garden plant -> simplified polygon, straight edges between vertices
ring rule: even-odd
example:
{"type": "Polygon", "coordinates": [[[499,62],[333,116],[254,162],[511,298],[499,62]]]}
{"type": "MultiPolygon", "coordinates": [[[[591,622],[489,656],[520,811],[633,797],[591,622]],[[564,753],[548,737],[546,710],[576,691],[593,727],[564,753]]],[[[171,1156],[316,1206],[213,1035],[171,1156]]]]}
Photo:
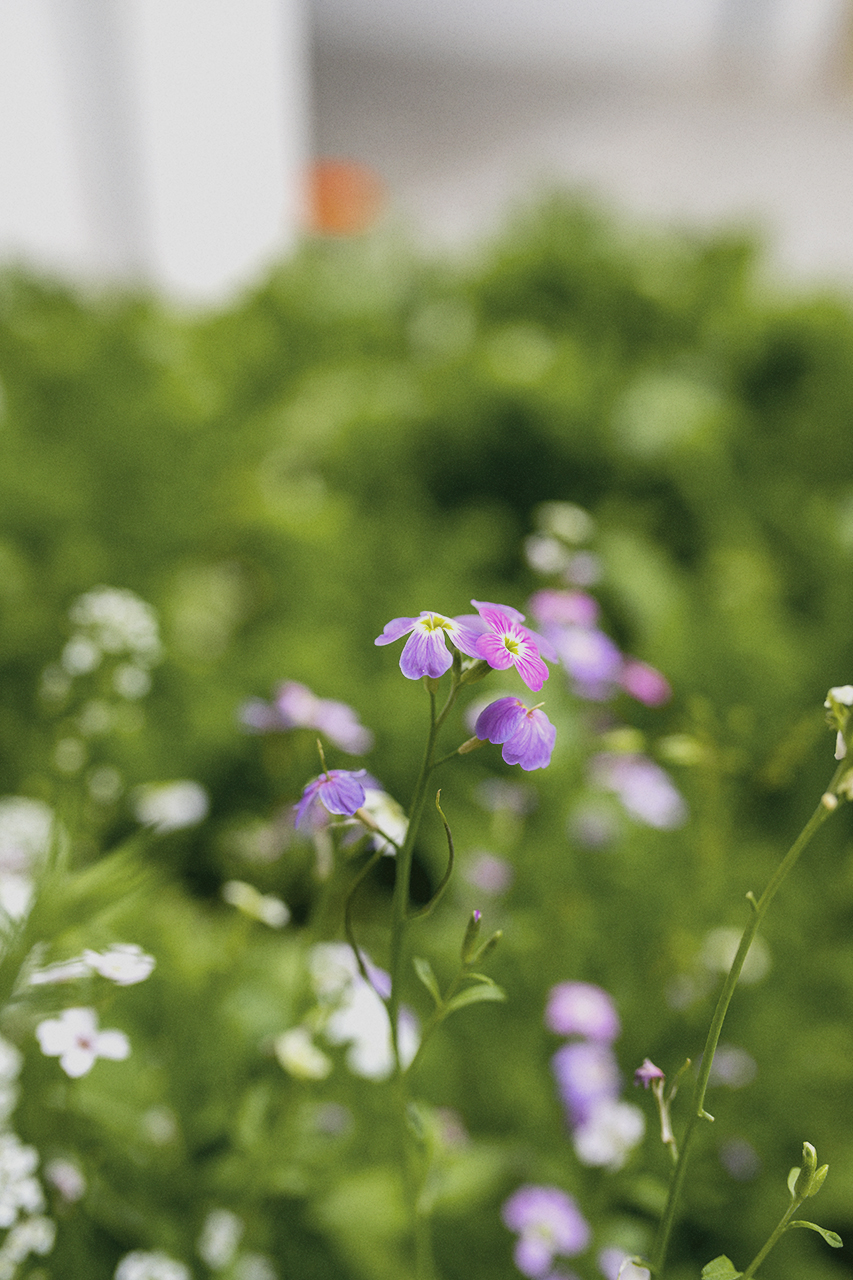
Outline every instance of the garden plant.
{"type": "Polygon", "coordinates": [[[0,920],[0,1276],[100,1280],[494,1280],[722,1280],[847,1275],[853,1181],[853,964],[849,956],[853,554],[853,311],[844,299],[774,289],[752,247],[737,236],[639,232],[557,196],[519,218],[496,243],[458,262],[426,262],[393,231],[312,243],[220,314],[182,315],[143,295],[90,296],[10,269],[0,277],[0,920]]]}

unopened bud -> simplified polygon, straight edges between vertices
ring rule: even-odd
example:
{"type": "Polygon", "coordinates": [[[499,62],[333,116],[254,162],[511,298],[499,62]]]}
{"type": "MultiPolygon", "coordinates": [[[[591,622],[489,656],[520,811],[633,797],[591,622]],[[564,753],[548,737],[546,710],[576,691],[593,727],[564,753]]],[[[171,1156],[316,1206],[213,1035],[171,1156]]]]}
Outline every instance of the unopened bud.
{"type": "Polygon", "coordinates": [[[461,949],[461,956],[463,964],[467,965],[475,958],[481,923],[481,914],[480,910],[474,910],[468,922],[461,949]]]}
{"type": "Polygon", "coordinates": [[[465,741],[457,750],[457,754],[467,754],[483,746],[483,741],[475,736],[465,741]]]}
{"type": "Polygon", "coordinates": [[[804,1198],[812,1194],[811,1187],[815,1176],[817,1165],[816,1151],[812,1144],[804,1141],[803,1148],[803,1162],[793,1188],[794,1196],[804,1198]]]}

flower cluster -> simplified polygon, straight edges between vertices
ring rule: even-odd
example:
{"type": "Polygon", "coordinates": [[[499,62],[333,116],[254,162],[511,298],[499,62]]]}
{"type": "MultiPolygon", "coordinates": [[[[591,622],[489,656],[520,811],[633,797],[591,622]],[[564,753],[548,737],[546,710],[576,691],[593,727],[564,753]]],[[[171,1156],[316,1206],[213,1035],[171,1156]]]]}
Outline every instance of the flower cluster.
{"type": "Polygon", "coordinates": [[[589,1226],[571,1196],[557,1187],[550,1186],[524,1185],[516,1190],[503,1205],[502,1216],[505,1225],[519,1236],[514,1251],[514,1260],[519,1270],[526,1276],[536,1280],[541,1277],[557,1280],[557,1274],[552,1269],[555,1256],[570,1257],[583,1251],[589,1242],[591,1234],[589,1226]]]}
{"type": "Polygon", "coordinates": [[[277,688],[271,704],[257,699],[248,700],[240,710],[240,719],[246,729],[260,733],[288,731],[299,728],[307,728],[321,733],[335,746],[349,754],[360,755],[370,750],[373,743],[373,735],[358,719],[356,712],[345,703],[318,697],[307,686],[295,681],[286,681],[277,688]]]}
{"type": "Polygon", "coordinates": [[[621,1077],[612,1046],[621,1031],[618,1016],[609,994],[599,987],[584,982],[565,982],[551,988],[545,1012],[545,1023],[552,1032],[571,1038],[553,1055],[552,1066],[577,1156],[586,1165],[620,1169],[632,1149],[644,1135],[645,1127],[643,1113],[636,1107],[620,1100],[621,1077]]]}
{"type": "Polygon", "coordinates": [[[18,1096],[18,1079],[23,1059],[18,1050],[4,1039],[0,1039],[0,1228],[8,1232],[0,1248],[0,1280],[13,1280],[22,1262],[31,1254],[44,1255],[50,1252],[54,1244],[55,1228],[53,1221],[44,1215],[45,1203],[44,1194],[36,1173],[40,1157],[35,1148],[24,1144],[8,1124],[18,1096]]]}
{"type": "MultiPolygon", "coordinates": [[[[387,973],[375,966],[361,953],[371,980],[367,982],[359,970],[352,949],[346,943],[322,943],[313,947],[309,955],[309,971],[317,1005],[306,1021],[279,1036],[275,1045],[276,1055],[286,1071],[299,1078],[325,1078],[332,1069],[331,1061],[315,1043],[314,1032],[319,1031],[329,1046],[347,1046],[346,1061],[350,1070],[361,1077],[378,1081],[387,1079],[395,1068],[389,1021],[384,1001],[390,993],[390,979],[387,973]]],[[[405,1066],[413,1059],[419,1044],[418,1023],[411,1011],[404,1007],[400,1009],[399,1040],[401,1060],[405,1066]]]]}

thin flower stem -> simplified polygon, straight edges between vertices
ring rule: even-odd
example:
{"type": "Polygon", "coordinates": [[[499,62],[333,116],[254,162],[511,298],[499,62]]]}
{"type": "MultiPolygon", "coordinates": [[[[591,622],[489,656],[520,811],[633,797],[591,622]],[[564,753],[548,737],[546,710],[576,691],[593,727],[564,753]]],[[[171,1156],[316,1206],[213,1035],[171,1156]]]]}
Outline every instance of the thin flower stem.
{"type": "MultiPolygon", "coordinates": [[[[652,1275],[661,1280],[678,1204],[684,1184],[691,1145],[700,1121],[713,1119],[704,1108],[705,1095],[724,1021],[748,952],[770,903],[816,832],[833,810],[821,801],[804,828],[780,863],[758,901],[751,893],[747,895],[752,911],[717,1003],[708,1033],[694,1090],[692,1109],[681,1143],[651,1259],[652,1275]]],[[[849,767],[849,762],[843,761],[836,770],[826,792],[833,795],[842,775],[849,767]]]]}
{"type": "Polygon", "coordinates": [[[804,1201],[805,1197],[800,1197],[793,1200],[777,1226],[760,1251],[742,1274],[742,1280],[751,1280],[758,1268],[784,1233],[789,1223],[804,1201]]]}

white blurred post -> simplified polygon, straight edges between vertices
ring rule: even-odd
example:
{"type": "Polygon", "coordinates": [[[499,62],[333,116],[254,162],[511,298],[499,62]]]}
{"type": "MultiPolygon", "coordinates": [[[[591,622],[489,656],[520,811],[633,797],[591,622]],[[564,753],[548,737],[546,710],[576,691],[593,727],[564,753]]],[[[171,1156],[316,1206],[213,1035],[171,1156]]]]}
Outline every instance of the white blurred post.
{"type": "Polygon", "coordinates": [[[0,80],[4,69],[3,36],[18,80],[0,91],[0,260],[11,255],[98,281],[144,281],[188,302],[215,301],[254,278],[268,262],[292,247],[299,224],[302,175],[306,157],[308,79],[303,0],[0,0],[0,80]],[[67,225],[61,230],[51,222],[51,203],[67,225]],[[39,205],[27,217],[27,196],[39,205]]]}

